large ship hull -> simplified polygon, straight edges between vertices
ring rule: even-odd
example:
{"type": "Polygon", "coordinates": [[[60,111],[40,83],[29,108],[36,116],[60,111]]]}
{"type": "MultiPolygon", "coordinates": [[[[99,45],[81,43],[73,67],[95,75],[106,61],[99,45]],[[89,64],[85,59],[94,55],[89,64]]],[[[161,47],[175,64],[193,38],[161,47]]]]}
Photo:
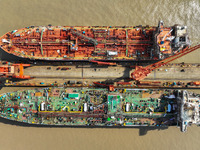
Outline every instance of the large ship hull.
{"type": "Polygon", "coordinates": [[[109,26],[76,26],[72,27],[68,26],[42,26],[36,27],[32,26],[9,32],[1,37],[0,42],[1,47],[4,51],[17,56],[34,60],[52,60],[73,61],[71,60],[80,61],[89,61],[93,60],[108,61],[145,61],[163,59],[170,56],[186,47],[190,46],[190,43],[187,32],[187,27],[177,25],[169,27],[164,27],[162,21],[157,27],[147,26],[117,26],[113,27],[109,26]]]}
{"type": "Polygon", "coordinates": [[[30,124],[64,126],[102,126],[100,127],[108,126],[119,127],[128,126],[150,126],[148,127],[161,126],[180,125],[182,131],[185,131],[188,124],[194,123],[199,125],[199,95],[185,91],[149,89],[115,89],[115,91],[111,92],[103,88],[47,88],[43,89],[27,90],[7,93],[0,95],[0,115],[4,118],[30,124]]]}

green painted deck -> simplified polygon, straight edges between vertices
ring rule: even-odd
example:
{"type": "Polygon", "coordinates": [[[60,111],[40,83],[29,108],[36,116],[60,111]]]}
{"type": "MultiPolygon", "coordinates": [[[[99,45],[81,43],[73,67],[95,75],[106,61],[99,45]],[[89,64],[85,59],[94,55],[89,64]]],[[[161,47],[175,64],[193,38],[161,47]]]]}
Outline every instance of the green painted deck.
{"type": "Polygon", "coordinates": [[[122,126],[129,125],[145,125],[154,126],[162,123],[166,125],[173,124],[175,120],[177,106],[175,98],[171,99],[167,98],[169,96],[178,93],[174,90],[156,90],[126,89],[116,89],[115,91],[111,92],[103,88],[43,88],[45,89],[40,89],[20,91],[13,92],[0,95],[0,113],[1,117],[22,122],[35,124],[58,125],[90,125],[103,126],[118,125],[122,126]],[[166,111],[169,104],[175,108],[169,112],[166,111]],[[172,118],[172,122],[168,120],[172,118]]]}

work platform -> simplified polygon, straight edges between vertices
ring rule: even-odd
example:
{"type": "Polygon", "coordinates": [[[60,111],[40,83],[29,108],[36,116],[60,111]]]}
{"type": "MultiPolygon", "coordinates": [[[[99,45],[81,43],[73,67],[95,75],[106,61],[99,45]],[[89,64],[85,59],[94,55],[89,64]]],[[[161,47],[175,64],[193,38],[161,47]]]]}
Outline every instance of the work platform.
{"type": "MultiPolygon", "coordinates": [[[[130,79],[130,75],[134,70],[134,66],[124,66],[120,65],[114,66],[102,66],[91,64],[92,65],[87,64],[87,65],[81,64],[83,65],[75,65],[57,66],[41,65],[29,67],[24,69],[24,75],[27,75],[33,77],[33,79],[14,82],[7,82],[6,85],[9,86],[64,86],[62,85],[69,86],[94,86],[93,82],[105,82],[109,84],[112,84],[116,86],[125,87],[138,87],[136,81],[130,79]],[[122,85],[120,84],[126,82],[122,85]]],[[[200,76],[199,78],[200,70],[200,64],[188,64],[180,63],[178,64],[171,64],[165,65],[155,70],[148,75],[144,80],[140,82],[140,86],[142,85],[145,87],[153,86],[162,87],[170,86],[173,83],[176,88],[178,81],[180,85],[186,87],[190,83],[196,81],[200,81],[200,76]]]]}

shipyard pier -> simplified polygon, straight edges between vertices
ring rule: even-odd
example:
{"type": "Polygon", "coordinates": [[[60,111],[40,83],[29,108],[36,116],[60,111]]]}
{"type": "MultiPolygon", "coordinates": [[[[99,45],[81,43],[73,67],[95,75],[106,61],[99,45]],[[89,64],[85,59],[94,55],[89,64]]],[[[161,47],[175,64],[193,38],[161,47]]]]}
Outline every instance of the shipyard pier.
{"type": "Polygon", "coordinates": [[[30,77],[25,79],[15,78],[7,75],[8,79],[4,74],[4,81],[2,78],[1,86],[23,86],[27,87],[42,86],[40,87],[56,86],[63,87],[61,86],[70,87],[74,86],[77,87],[83,86],[86,87],[94,87],[98,86],[94,83],[104,83],[104,85],[113,85],[114,87],[129,88],[175,88],[183,88],[196,89],[200,87],[200,80],[199,76],[200,70],[200,64],[178,63],[171,63],[158,68],[152,71],[146,78],[141,81],[136,81],[131,78],[131,74],[134,72],[135,68],[134,66],[126,65],[104,66],[106,65],[101,66],[94,64],[87,64],[79,63],[81,64],[61,65],[35,65],[31,64],[29,67],[24,67],[23,72],[23,77],[30,77]]]}

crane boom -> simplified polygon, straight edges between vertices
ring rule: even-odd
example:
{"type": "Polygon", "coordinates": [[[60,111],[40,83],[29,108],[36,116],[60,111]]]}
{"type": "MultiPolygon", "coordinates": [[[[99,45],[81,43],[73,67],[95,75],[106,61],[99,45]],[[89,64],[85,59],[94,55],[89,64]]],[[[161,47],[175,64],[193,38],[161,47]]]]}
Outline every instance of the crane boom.
{"type": "Polygon", "coordinates": [[[142,80],[150,73],[157,68],[158,68],[166,64],[183,56],[196,50],[200,48],[200,44],[198,45],[197,45],[193,47],[189,48],[187,47],[181,51],[174,55],[157,62],[153,64],[149,65],[145,67],[140,66],[136,66],[136,67],[133,73],[131,73],[131,78],[138,81],[142,80]]]}

